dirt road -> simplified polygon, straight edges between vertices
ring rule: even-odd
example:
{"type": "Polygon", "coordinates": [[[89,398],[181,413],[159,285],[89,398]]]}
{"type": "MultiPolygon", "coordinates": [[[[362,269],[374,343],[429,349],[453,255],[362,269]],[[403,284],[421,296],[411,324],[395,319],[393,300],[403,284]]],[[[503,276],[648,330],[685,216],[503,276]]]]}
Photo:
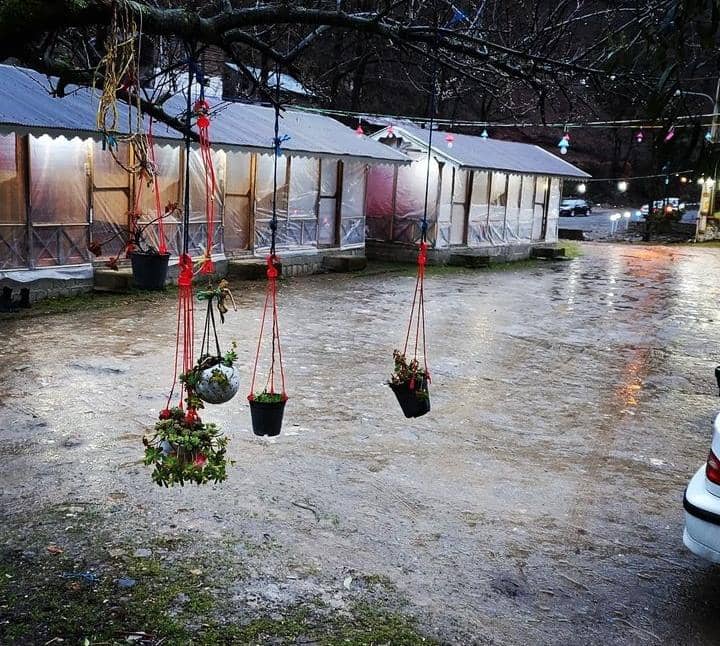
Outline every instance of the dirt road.
{"type": "MultiPolygon", "coordinates": [[[[402,341],[414,279],[408,272],[316,277],[284,281],[280,299],[290,397],[283,434],[273,441],[253,437],[245,397],[205,410],[204,419],[219,423],[231,439],[232,468],[227,482],[215,487],[160,490],[140,462],[142,433],[156,418],[171,378],[175,315],[173,298],[19,321],[0,321],[4,346],[0,366],[1,548],[0,643],[43,643],[55,637],[94,642],[135,631],[148,643],[307,643],[421,643],[421,639],[456,644],[720,644],[720,570],[692,556],[682,545],[682,493],[687,480],[708,454],[711,418],[720,406],[712,373],[720,359],[719,250],[586,244],[576,260],[501,271],[434,271],[427,285],[432,412],[424,418],[405,420],[386,385],[393,347],[402,341]],[[90,572],[98,581],[71,576],[90,572]]],[[[237,284],[234,291],[239,307],[222,330],[223,341],[237,340],[245,393],[260,312],[263,285],[237,284]]]]}

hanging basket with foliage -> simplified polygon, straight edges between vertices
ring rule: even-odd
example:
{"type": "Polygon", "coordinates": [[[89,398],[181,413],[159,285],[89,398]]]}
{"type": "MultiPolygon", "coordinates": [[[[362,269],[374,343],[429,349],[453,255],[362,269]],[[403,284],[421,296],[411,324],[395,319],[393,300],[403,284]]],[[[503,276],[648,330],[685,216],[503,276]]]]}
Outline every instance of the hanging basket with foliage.
{"type": "Polygon", "coordinates": [[[417,358],[408,363],[404,353],[396,349],[393,354],[394,360],[394,371],[388,384],[396,396],[404,414],[408,418],[423,416],[430,411],[429,380],[426,370],[420,368],[417,358]]]}
{"type": "Polygon", "coordinates": [[[145,448],[144,465],[153,466],[152,478],[158,485],[169,487],[175,485],[183,486],[186,482],[200,485],[211,482],[217,483],[225,480],[227,463],[226,452],[227,440],[216,425],[211,423],[203,423],[195,411],[189,405],[187,413],[181,406],[163,410],[155,426],[153,436],[143,438],[145,448]]]}
{"type": "Polygon", "coordinates": [[[250,392],[248,398],[254,435],[262,436],[276,436],[280,433],[285,407],[288,397],[285,390],[285,380],[280,339],[276,295],[277,291],[278,261],[277,257],[272,252],[267,259],[267,271],[268,283],[259,336],[250,392]],[[269,317],[271,321],[271,352],[270,363],[267,380],[262,391],[255,391],[256,377],[262,344],[264,328],[269,317]],[[280,392],[276,391],[276,385],[280,385],[280,392]],[[279,384],[275,383],[279,372],[279,384]]]}
{"type": "Polygon", "coordinates": [[[423,239],[418,256],[418,271],[414,297],[403,351],[393,350],[394,371],[388,384],[396,396],[404,414],[407,418],[423,416],[430,411],[429,385],[431,379],[428,367],[425,337],[424,282],[425,267],[427,260],[427,244],[423,239]],[[409,346],[412,350],[413,358],[408,361],[407,356],[409,346]],[[423,362],[421,367],[419,354],[423,362]]]}

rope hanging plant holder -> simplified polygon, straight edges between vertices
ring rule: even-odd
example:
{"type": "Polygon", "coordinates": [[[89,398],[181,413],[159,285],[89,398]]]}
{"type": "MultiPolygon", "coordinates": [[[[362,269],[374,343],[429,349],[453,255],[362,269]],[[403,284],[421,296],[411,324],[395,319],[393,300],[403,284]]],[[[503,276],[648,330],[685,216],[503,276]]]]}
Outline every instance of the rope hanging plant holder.
{"type": "MultiPolygon", "coordinates": [[[[152,478],[158,484],[164,486],[183,485],[187,482],[201,484],[225,481],[227,464],[226,449],[228,441],[215,424],[203,422],[197,412],[204,407],[203,399],[199,396],[196,366],[194,359],[194,313],[193,280],[195,273],[192,259],[189,253],[190,192],[190,134],[192,125],[193,107],[191,100],[193,65],[189,64],[185,143],[185,172],[182,252],[179,259],[178,295],[176,342],[173,381],[165,408],[161,411],[153,434],[144,438],[146,465],[154,467],[152,478]],[[173,399],[177,389],[180,393],[174,406],[173,399]]],[[[201,360],[204,352],[210,354],[211,333],[215,340],[217,355],[221,355],[214,322],[213,302],[217,300],[222,315],[227,311],[224,300],[230,294],[225,284],[217,289],[204,292],[208,304],[203,342],[201,346],[201,360]]],[[[233,363],[234,350],[222,357],[233,363]]],[[[189,60],[193,54],[188,47],[189,60]]],[[[204,260],[197,273],[205,266],[204,260]]]]}
{"type": "Polygon", "coordinates": [[[288,398],[285,387],[285,379],[279,328],[277,300],[277,285],[279,260],[276,254],[277,222],[277,178],[278,158],[281,152],[280,146],[283,140],[279,135],[280,103],[280,72],[279,65],[276,69],[276,86],[274,132],[274,168],[270,252],[266,259],[267,265],[266,273],[268,281],[260,328],[250,390],[248,397],[250,407],[253,431],[258,436],[277,436],[281,430],[285,406],[288,398]],[[266,322],[270,327],[270,338],[271,353],[267,379],[262,391],[256,391],[256,380],[266,322]]]}
{"type": "Polygon", "coordinates": [[[423,215],[421,226],[421,235],[417,259],[417,272],[415,288],[404,346],[402,351],[395,349],[393,353],[394,369],[388,384],[397,398],[405,417],[410,418],[423,416],[430,411],[429,386],[431,379],[427,358],[426,334],[425,299],[424,281],[427,262],[427,251],[428,209],[434,120],[436,108],[437,82],[437,63],[434,59],[431,98],[423,215]],[[408,354],[408,350],[412,350],[412,359],[408,354]]]}
{"type": "Polygon", "coordinates": [[[198,300],[207,300],[205,323],[199,359],[189,374],[185,373],[184,380],[186,384],[191,382],[198,397],[208,404],[220,404],[228,402],[237,394],[239,387],[239,374],[235,363],[237,359],[236,346],[234,342],[231,350],[225,353],[221,352],[213,306],[215,302],[222,321],[224,324],[224,314],[228,311],[226,300],[231,300],[235,308],[234,300],[225,280],[221,280],[217,288],[210,286],[205,290],[198,293],[198,300]]]}
{"type": "MultiPolygon", "coordinates": [[[[103,135],[103,150],[108,150],[115,162],[134,178],[135,191],[133,205],[128,214],[127,242],[124,249],[108,260],[107,265],[117,271],[119,258],[122,253],[131,260],[135,287],[142,289],[165,289],[169,257],[164,229],[164,212],[160,200],[157,165],[152,134],[152,117],[146,134],[141,104],[139,64],[142,35],[142,15],[139,26],[124,0],[115,0],[112,4],[112,15],[104,44],[105,54],[96,68],[93,86],[100,89],[96,119],[96,127],[103,135]],[[147,243],[145,236],[149,224],[140,224],[142,191],[145,184],[152,186],[155,199],[155,216],[152,221],[157,226],[157,246],[147,243]],[[128,120],[126,133],[120,132],[119,94],[127,96],[128,120]],[[126,161],[119,152],[120,144],[126,144],[132,153],[126,161]]],[[[91,241],[89,248],[96,256],[101,254],[102,246],[118,235],[103,242],[91,241]]]]}

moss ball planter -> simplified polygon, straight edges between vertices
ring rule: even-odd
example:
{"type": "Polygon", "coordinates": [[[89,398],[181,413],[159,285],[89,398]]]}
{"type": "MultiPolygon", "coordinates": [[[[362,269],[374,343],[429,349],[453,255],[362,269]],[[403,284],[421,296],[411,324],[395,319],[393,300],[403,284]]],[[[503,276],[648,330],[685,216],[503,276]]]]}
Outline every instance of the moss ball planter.
{"type": "Polygon", "coordinates": [[[205,369],[200,372],[199,379],[195,388],[196,393],[204,402],[212,404],[222,404],[228,402],[237,394],[240,383],[239,375],[236,366],[228,366],[219,362],[205,369]]]}
{"type": "Polygon", "coordinates": [[[248,397],[250,407],[253,433],[258,436],[269,436],[271,437],[279,435],[281,431],[285,405],[287,401],[287,397],[280,394],[274,394],[263,392],[248,397]]]}
{"type": "Polygon", "coordinates": [[[180,376],[180,381],[193,391],[194,395],[198,397],[204,402],[211,404],[222,404],[228,402],[237,394],[240,383],[238,370],[234,363],[237,358],[234,342],[233,348],[223,356],[202,355],[192,369],[180,376]]]}

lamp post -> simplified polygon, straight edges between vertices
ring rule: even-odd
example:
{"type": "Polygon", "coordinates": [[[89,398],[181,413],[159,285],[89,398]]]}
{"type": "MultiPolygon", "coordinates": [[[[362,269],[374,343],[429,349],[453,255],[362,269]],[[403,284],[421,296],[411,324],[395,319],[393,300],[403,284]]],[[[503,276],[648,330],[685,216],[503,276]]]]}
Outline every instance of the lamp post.
{"type": "MultiPolygon", "coordinates": [[[[717,168],[713,168],[712,182],[704,182],[702,186],[700,208],[696,224],[696,241],[699,235],[704,234],[707,226],[707,218],[713,214],[714,210],[715,185],[717,180],[717,168]]],[[[694,95],[701,96],[708,99],[713,105],[713,112],[711,126],[708,141],[712,147],[718,143],[718,113],[720,110],[720,77],[716,87],[715,99],[709,95],[704,93],[685,91],[679,89],[675,91],[675,96],[690,95],[694,95]]]]}

